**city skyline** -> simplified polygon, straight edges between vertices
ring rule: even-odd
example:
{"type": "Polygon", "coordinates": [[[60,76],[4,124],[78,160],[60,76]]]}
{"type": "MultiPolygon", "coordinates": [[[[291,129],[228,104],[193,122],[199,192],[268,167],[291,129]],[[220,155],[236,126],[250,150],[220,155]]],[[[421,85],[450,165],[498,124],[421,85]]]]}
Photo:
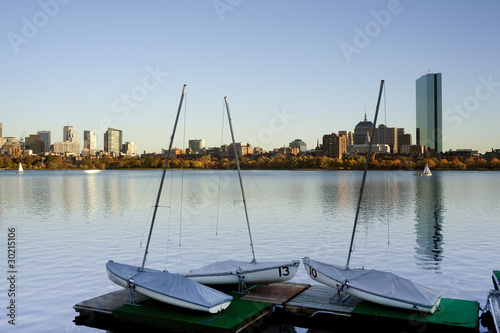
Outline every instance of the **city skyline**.
{"type": "MultiPolygon", "coordinates": [[[[158,152],[167,145],[183,83],[187,85],[186,108],[186,139],[204,138],[208,146],[221,145],[223,97],[227,95],[231,106],[236,139],[268,150],[285,145],[299,137],[311,147],[325,134],[353,129],[367,111],[368,119],[373,118],[378,84],[382,78],[387,83],[379,122],[391,127],[402,127],[416,139],[415,80],[430,71],[442,74],[443,150],[471,148],[484,152],[499,147],[500,135],[495,127],[500,101],[500,69],[495,65],[500,53],[500,24],[494,15],[500,11],[499,1],[485,1],[479,6],[472,2],[457,4],[451,1],[361,1],[354,3],[322,1],[306,2],[228,2],[224,0],[193,5],[178,1],[138,3],[133,1],[83,2],[43,0],[10,3],[0,15],[1,48],[5,51],[0,93],[4,136],[19,137],[52,128],[52,141],[58,141],[60,128],[71,123],[82,137],[84,129],[96,132],[97,147],[103,147],[104,133],[108,127],[122,129],[125,140],[137,142],[137,151],[158,152]]],[[[182,147],[182,141],[175,140],[174,146],[182,147]]]]}

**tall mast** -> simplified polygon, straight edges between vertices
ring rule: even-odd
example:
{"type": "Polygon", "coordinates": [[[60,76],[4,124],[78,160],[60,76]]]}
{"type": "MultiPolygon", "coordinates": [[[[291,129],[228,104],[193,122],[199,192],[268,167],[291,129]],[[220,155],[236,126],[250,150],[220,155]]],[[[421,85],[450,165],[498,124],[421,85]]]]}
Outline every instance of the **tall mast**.
{"type": "MultiPolygon", "coordinates": [[[[379,94],[377,103],[376,108],[375,115],[368,148],[364,170],[360,192],[353,229],[350,244],[348,256],[346,265],[346,269],[349,269],[350,258],[351,256],[352,250],[358,219],[363,193],[365,181],[369,163],[372,145],[374,134],[376,127],[376,123],[379,109],[383,87],[384,85],[384,80],[381,80],[379,94]]],[[[365,114],[365,121],[366,119],[366,112],[365,114]]]]}
{"type": "Polygon", "coordinates": [[[150,243],[152,233],[156,215],[159,204],[161,194],[165,176],[168,165],[170,155],[173,143],[177,125],[184,97],[186,90],[186,85],[184,84],[177,113],[169,145],[166,158],[165,164],[162,175],[154,209],[153,215],[148,237],[145,251],[141,268],[144,269],[150,243]]]}
{"type": "Polygon", "coordinates": [[[238,153],[236,146],[234,135],[233,131],[231,118],[228,104],[227,97],[224,97],[227,112],[230,128],[233,145],[237,168],[240,184],[245,213],[248,230],[250,241],[250,246],[251,244],[253,258],[252,262],[256,264],[256,260],[254,248],[251,231],[248,215],[245,196],[244,192],[242,179],[239,162],[238,153]]]}

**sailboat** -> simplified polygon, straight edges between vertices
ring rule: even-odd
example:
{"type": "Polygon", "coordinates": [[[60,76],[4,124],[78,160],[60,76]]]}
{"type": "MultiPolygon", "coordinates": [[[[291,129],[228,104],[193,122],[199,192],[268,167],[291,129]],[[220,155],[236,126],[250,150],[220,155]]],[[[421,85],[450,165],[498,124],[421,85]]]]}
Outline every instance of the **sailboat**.
{"type": "Polygon", "coordinates": [[[178,110],[170,142],[154,209],[145,251],[141,267],[125,264],[115,262],[111,260],[106,263],[107,274],[110,280],[121,286],[129,289],[133,299],[135,299],[135,291],[162,302],[188,309],[213,313],[219,312],[227,308],[232,301],[232,297],[219,291],[196,282],[181,275],[153,269],[145,268],[145,265],[148,252],[157,210],[159,206],[160,197],[167,168],[184,95],[185,95],[186,85],[184,85],[178,110]]]}
{"type": "Polygon", "coordinates": [[[204,284],[215,285],[239,284],[240,291],[244,291],[241,287],[247,284],[268,284],[286,281],[292,279],[297,271],[300,264],[300,260],[268,262],[257,262],[255,252],[248,214],[239,161],[232,125],[227,97],[224,97],[233,145],[234,153],[239,179],[246,220],[253,258],[250,262],[238,260],[217,261],[213,263],[200,268],[189,271],[185,276],[193,280],[204,284]]]}
{"type": "Polygon", "coordinates": [[[22,164],[20,162],[19,164],[19,168],[17,172],[19,174],[23,174],[24,170],[23,172],[22,164]]]}
{"type": "Polygon", "coordinates": [[[432,172],[430,170],[428,166],[428,164],[427,162],[424,168],[423,175],[426,176],[432,176],[432,172]]]}
{"type": "MultiPolygon", "coordinates": [[[[362,181],[349,250],[347,261],[345,267],[325,263],[313,260],[308,257],[303,258],[304,266],[308,274],[312,279],[331,287],[336,288],[339,296],[341,292],[375,303],[387,306],[430,313],[434,313],[440,304],[441,296],[441,292],[432,289],[421,285],[391,272],[387,272],[371,269],[353,269],[349,266],[356,229],[363,193],[370,156],[372,143],[370,140],[362,181]]],[[[381,83],[372,131],[372,138],[376,123],[384,81],[383,79],[381,83]]]]}

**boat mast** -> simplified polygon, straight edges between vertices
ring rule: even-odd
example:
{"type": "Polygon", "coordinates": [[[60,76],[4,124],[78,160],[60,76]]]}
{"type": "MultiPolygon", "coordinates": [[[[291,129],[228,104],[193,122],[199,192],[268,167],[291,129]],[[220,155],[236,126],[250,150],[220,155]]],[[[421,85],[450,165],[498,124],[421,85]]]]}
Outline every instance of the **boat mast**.
{"type": "Polygon", "coordinates": [[[186,84],[184,84],[177,113],[169,145],[166,158],[165,164],[162,175],[154,209],[152,220],[147,241],[146,247],[142,264],[141,268],[144,269],[150,243],[152,233],[156,215],[159,204],[161,194],[165,176],[168,165],[170,155],[173,143],[177,125],[184,97],[186,90],[186,84]]]}
{"type": "Polygon", "coordinates": [[[365,181],[369,163],[371,150],[374,134],[376,128],[376,124],[382,93],[384,84],[384,80],[381,80],[379,94],[375,114],[372,130],[370,136],[370,140],[368,148],[364,170],[363,174],[362,181],[358,203],[355,218],[351,239],[350,244],[348,256],[346,266],[347,271],[349,268],[350,259],[355,235],[357,224],[363,193],[365,181]]]}
{"type": "Polygon", "coordinates": [[[244,207],[246,219],[252,252],[253,258],[252,262],[256,264],[256,260],[254,248],[251,231],[248,215],[247,210],[246,201],[243,186],[242,179],[239,162],[238,154],[235,141],[232,125],[230,113],[228,104],[227,97],[224,97],[227,112],[230,128],[233,145],[236,162],[237,169],[240,183],[240,185],[244,207]]]}

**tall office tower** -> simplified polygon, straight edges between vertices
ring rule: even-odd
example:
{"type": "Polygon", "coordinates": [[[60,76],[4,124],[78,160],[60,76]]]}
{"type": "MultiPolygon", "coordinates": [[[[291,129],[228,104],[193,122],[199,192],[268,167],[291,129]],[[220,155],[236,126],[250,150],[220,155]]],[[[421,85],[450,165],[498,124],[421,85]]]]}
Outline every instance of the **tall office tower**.
{"type": "Polygon", "coordinates": [[[203,153],[203,148],[205,147],[205,143],[204,139],[196,139],[194,140],[189,140],[188,144],[191,151],[196,154],[200,154],[203,153]]]}
{"type": "Polygon", "coordinates": [[[416,80],[416,144],[424,146],[436,153],[443,152],[442,141],[442,73],[428,73],[416,80]]]}
{"type": "MultiPolygon", "coordinates": [[[[371,133],[373,127],[373,123],[372,122],[367,120],[367,117],[365,112],[365,114],[364,121],[358,123],[355,128],[354,131],[354,143],[355,145],[362,144],[366,144],[369,142],[371,133]]],[[[373,134],[376,135],[376,133],[373,134]]]]}
{"type": "Polygon", "coordinates": [[[91,154],[92,152],[92,151],[96,150],[96,136],[95,132],[86,130],[84,130],[84,143],[83,147],[84,149],[88,149],[91,154]]]}
{"type": "Polygon", "coordinates": [[[51,140],[51,131],[49,130],[47,131],[37,131],[37,135],[40,135],[42,140],[46,141],[45,142],[45,151],[46,153],[50,152],[51,140]]]}
{"type": "Polygon", "coordinates": [[[0,139],[2,136],[2,123],[0,123],[0,139]]]}
{"type": "Polygon", "coordinates": [[[122,146],[122,131],[120,130],[115,129],[111,128],[107,128],[109,129],[104,133],[104,151],[110,153],[110,154],[119,156],[122,146]]]}
{"type": "Polygon", "coordinates": [[[76,130],[75,130],[73,126],[64,126],[63,129],[63,142],[67,141],[72,142],[79,142],[78,139],[78,134],[76,130]]]}

